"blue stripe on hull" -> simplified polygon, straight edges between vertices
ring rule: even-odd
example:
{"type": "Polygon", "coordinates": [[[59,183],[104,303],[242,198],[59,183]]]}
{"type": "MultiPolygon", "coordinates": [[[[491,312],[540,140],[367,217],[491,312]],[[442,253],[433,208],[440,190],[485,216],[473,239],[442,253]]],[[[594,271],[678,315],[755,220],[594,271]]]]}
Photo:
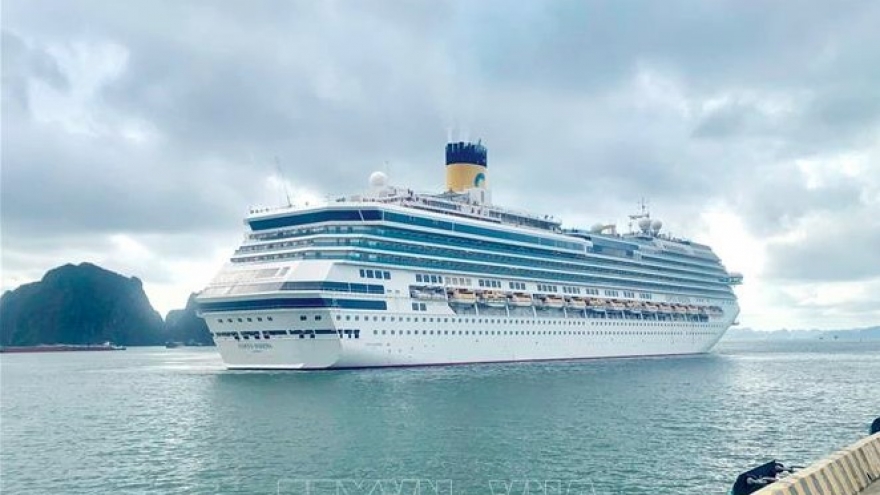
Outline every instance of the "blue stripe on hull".
{"type": "Polygon", "coordinates": [[[199,302],[199,309],[204,313],[213,312],[238,311],[295,308],[335,308],[369,310],[387,310],[387,303],[383,301],[348,299],[320,298],[276,298],[272,299],[219,302],[199,302]]]}

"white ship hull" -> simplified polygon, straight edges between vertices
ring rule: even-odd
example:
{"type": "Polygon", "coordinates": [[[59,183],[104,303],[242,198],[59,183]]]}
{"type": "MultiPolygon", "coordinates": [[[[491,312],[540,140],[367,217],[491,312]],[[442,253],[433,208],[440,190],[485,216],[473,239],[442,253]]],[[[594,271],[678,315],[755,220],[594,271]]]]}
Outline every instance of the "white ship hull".
{"type": "Polygon", "coordinates": [[[595,224],[590,230],[566,228],[550,216],[519,212],[493,205],[486,186],[487,150],[481,143],[454,142],[446,145],[447,186],[442,194],[431,195],[389,185],[383,173],[372,174],[370,194],[338,198],[323,205],[252,210],[245,220],[249,231],[225,267],[197,297],[200,315],[204,317],[228,369],[328,369],[700,354],[711,350],[740,312],[732,286],[742,283],[742,275],[728,272],[709,246],[661,234],[662,223],[643,210],[629,219],[638,221],[639,230],[620,235],[612,225],[595,224]]]}
{"type": "MultiPolygon", "coordinates": [[[[377,367],[444,365],[480,363],[698,354],[708,352],[724,334],[732,319],[714,319],[708,322],[662,321],[592,318],[542,318],[484,317],[450,318],[446,315],[425,316],[435,322],[407,322],[401,316],[393,323],[386,321],[337,321],[334,312],[324,312],[322,321],[340,323],[340,327],[326,325],[322,333],[312,334],[313,326],[286,335],[245,339],[224,337],[214,339],[228,369],[279,369],[302,370],[377,367]]],[[[299,312],[276,311],[273,321],[290,327],[300,326],[299,312]]],[[[254,331],[279,327],[264,323],[253,327],[254,331]]]]}

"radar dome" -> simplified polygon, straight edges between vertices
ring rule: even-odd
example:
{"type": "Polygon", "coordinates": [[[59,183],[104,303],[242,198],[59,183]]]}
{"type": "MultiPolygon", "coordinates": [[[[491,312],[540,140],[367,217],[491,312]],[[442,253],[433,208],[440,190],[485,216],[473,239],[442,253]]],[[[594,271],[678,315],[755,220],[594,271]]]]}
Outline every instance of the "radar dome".
{"type": "Polygon", "coordinates": [[[377,189],[386,187],[388,182],[388,178],[386,174],[380,171],[376,171],[371,174],[369,178],[369,182],[370,186],[377,189]]]}
{"type": "Polygon", "coordinates": [[[592,226],[590,230],[594,233],[600,233],[604,229],[604,225],[600,223],[597,223],[592,226]]]}
{"type": "Polygon", "coordinates": [[[660,231],[663,225],[663,222],[659,220],[654,220],[651,224],[651,229],[656,232],[660,231]]]}
{"type": "Polygon", "coordinates": [[[650,229],[651,225],[651,220],[648,218],[643,218],[639,220],[638,225],[640,229],[641,230],[646,232],[650,229]]]}

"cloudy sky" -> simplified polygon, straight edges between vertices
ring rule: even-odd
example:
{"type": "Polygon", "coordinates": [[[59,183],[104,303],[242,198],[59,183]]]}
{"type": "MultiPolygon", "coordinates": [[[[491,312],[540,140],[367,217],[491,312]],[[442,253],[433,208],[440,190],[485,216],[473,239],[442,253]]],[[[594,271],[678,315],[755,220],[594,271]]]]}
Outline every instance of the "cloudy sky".
{"type": "Polygon", "coordinates": [[[743,272],[741,324],[752,328],[835,328],[880,324],[880,29],[880,2],[472,1],[69,1],[4,0],[2,7],[2,289],[39,279],[47,269],[66,262],[92,261],[143,280],[152,303],[164,314],[207,283],[242,238],[242,217],[249,206],[280,204],[276,156],[297,202],[363,190],[371,170],[386,169],[394,183],[432,191],[443,186],[443,146],[451,130],[487,143],[495,202],[556,215],[572,226],[624,220],[643,196],[672,233],[711,244],[729,269],[743,272]]]}

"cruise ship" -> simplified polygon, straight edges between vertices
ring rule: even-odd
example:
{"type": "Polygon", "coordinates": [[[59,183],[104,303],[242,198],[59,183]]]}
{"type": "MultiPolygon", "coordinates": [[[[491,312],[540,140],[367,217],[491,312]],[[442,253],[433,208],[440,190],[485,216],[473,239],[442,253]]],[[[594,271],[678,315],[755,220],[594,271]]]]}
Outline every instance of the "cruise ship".
{"type": "Polygon", "coordinates": [[[631,217],[632,231],[619,234],[615,226],[598,224],[588,229],[567,228],[550,216],[529,214],[493,205],[489,191],[487,149],[481,142],[448,142],[445,152],[446,192],[426,194],[391,185],[385,173],[375,172],[369,178],[369,191],[322,204],[253,210],[247,215],[245,239],[222,270],[197,297],[199,315],[204,318],[227,368],[305,370],[698,354],[709,352],[736,319],[740,309],[732,287],[743,282],[740,274],[728,272],[709,246],[663,234],[662,225],[644,209],[631,217]]]}

